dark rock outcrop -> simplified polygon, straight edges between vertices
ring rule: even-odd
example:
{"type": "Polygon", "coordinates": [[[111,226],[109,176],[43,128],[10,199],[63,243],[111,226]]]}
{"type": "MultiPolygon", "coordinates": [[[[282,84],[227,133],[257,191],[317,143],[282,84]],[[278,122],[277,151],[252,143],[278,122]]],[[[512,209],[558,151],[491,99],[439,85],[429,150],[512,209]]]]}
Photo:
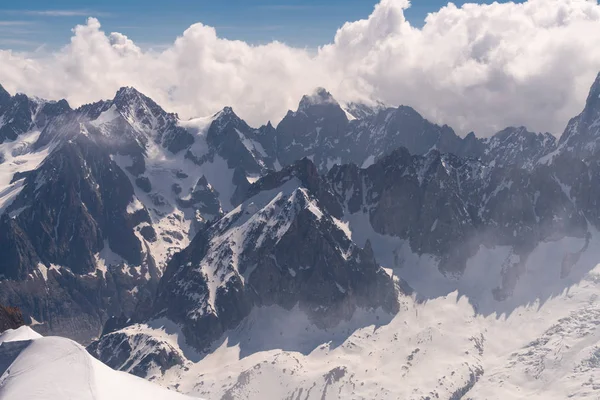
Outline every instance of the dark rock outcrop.
{"type": "Polygon", "coordinates": [[[7,307],[0,305],[0,333],[1,333],[9,329],[16,329],[21,326],[25,325],[25,321],[21,312],[18,308],[12,307],[7,307]]]}
{"type": "Polygon", "coordinates": [[[184,360],[179,351],[167,343],[142,333],[134,333],[130,335],[120,332],[103,335],[103,340],[94,342],[87,347],[89,353],[110,367],[116,369],[128,372],[134,375],[144,378],[148,377],[149,372],[157,367],[163,373],[174,366],[184,364],[184,360]]]}

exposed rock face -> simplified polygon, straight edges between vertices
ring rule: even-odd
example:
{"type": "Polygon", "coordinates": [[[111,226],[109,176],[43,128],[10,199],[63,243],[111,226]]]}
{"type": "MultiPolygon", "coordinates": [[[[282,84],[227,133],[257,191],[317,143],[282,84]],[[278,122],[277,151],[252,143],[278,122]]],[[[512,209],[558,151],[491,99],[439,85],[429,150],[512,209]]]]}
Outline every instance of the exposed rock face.
{"type": "Polygon", "coordinates": [[[492,246],[500,245],[513,247],[517,253],[526,256],[540,241],[551,240],[566,236],[584,237],[588,229],[584,211],[573,203],[556,178],[554,168],[542,165],[530,171],[517,167],[491,167],[479,161],[466,159],[433,151],[424,156],[412,156],[404,149],[400,149],[365,170],[351,165],[333,168],[328,175],[332,188],[349,214],[366,213],[374,230],[380,234],[394,236],[407,240],[412,250],[420,254],[432,254],[440,257],[440,269],[446,273],[461,274],[467,261],[481,245],[492,246]]]}
{"type": "Polygon", "coordinates": [[[176,115],[167,113],[149,98],[131,88],[122,88],[111,101],[103,101],[73,110],[63,101],[53,103],[30,99],[23,95],[11,96],[2,89],[0,95],[1,142],[8,140],[0,150],[4,162],[2,175],[8,178],[0,204],[0,298],[7,303],[19,305],[27,314],[42,323],[35,328],[45,333],[61,334],[86,342],[99,333],[105,320],[112,315],[131,315],[148,304],[166,262],[173,252],[187,245],[197,230],[223,213],[221,201],[229,204],[236,184],[234,178],[245,188],[250,185],[245,175],[258,173],[263,169],[254,158],[244,161],[246,137],[236,131],[237,143],[220,142],[218,138],[226,137],[230,124],[221,122],[221,115],[214,116],[210,125],[213,141],[208,145],[205,134],[187,126],[183,127],[176,115]],[[208,150],[211,156],[196,167],[186,155],[208,150]],[[202,170],[226,190],[222,197],[201,174],[202,170]],[[216,157],[227,160],[233,172],[227,179],[227,166],[213,166],[216,157]],[[172,190],[174,184],[182,189],[178,194],[172,190]],[[167,180],[162,174],[172,168],[167,180]],[[171,159],[168,167],[162,162],[171,159]]]}
{"type": "Polygon", "coordinates": [[[139,274],[135,268],[122,264],[109,267],[106,273],[98,271],[94,274],[78,275],[65,268],[55,266],[48,269],[41,266],[25,280],[4,280],[0,282],[0,301],[5,304],[21,304],[27,307],[27,316],[34,318],[41,323],[32,328],[44,335],[68,336],[82,343],[89,343],[91,339],[100,335],[102,326],[109,316],[124,313],[135,315],[140,299],[149,299],[155,290],[146,277],[147,269],[141,269],[139,274]]]}
{"type": "Polygon", "coordinates": [[[47,102],[22,95],[10,96],[4,89],[0,90],[0,133],[2,176],[8,176],[0,204],[0,291],[2,300],[19,305],[27,316],[33,316],[42,323],[35,329],[76,338],[84,342],[97,335],[106,319],[124,312],[130,316],[150,303],[149,299],[170,256],[189,243],[195,233],[233,207],[231,201],[236,191],[243,194],[250,185],[247,176],[258,176],[272,165],[257,138],[267,135],[268,129],[252,130],[228,108],[202,123],[182,123],[175,114],[167,113],[152,100],[132,88],[121,88],[112,100],[102,101],[72,110],[65,101],[47,102]]]}
{"type": "Polygon", "coordinates": [[[559,151],[556,153],[563,154],[568,153],[577,155],[582,159],[589,159],[595,156],[600,149],[598,142],[600,139],[600,73],[594,83],[589,93],[584,110],[577,116],[571,119],[559,141],[559,151]]]}
{"type": "Polygon", "coordinates": [[[18,94],[12,97],[0,85],[0,143],[10,140],[14,140],[20,135],[33,129],[43,129],[49,121],[58,116],[71,110],[65,99],[58,102],[48,102],[38,99],[32,99],[23,94],[18,94]]]}
{"type": "Polygon", "coordinates": [[[319,87],[312,95],[302,97],[297,112],[289,112],[279,124],[276,130],[278,158],[283,165],[289,165],[297,160],[307,156],[312,158],[319,169],[327,168],[328,159],[337,159],[339,151],[339,144],[348,130],[348,118],[338,103],[333,98],[330,93],[319,87]]]}
{"type": "Polygon", "coordinates": [[[228,163],[229,168],[239,168],[249,174],[258,174],[264,171],[267,166],[264,158],[268,158],[266,152],[258,140],[261,132],[250,127],[234,113],[230,107],[225,107],[218,115],[209,127],[207,134],[207,143],[215,149],[216,153],[222,156],[228,163]]]}
{"type": "Polygon", "coordinates": [[[0,334],[6,330],[11,329],[16,329],[25,324],[21,311],[17,308],[11,307],[7,307],[0,305],[0,334]]]}
{"type": "Polygon", "coordinates": [[[143,378],[147,377],[153,370],[157,369],[162,373],[176,365],[183,365],[184,361],[179,351],[169,344],[156,338],[147,335],[143,333],[135,333],[129,334],[122,332],[118,332],[113,334],[108,334],[104,336],[102,341],[96,341],[87,347],[88,352],[93,356],[102,361],[107,365],[115,369],[121,370],[143,378]]]}
{"type": "Polygon", "coordinates": [[[483,141],[484,145],[484,149],[480,154],[483,161],[500,166],[507,166],[531,169],[535,167],[537,163],[542,157],[551,152],[556,148],[557,142],[556,138],[552,135],[548,133],[542,134],[538,134],[530,132],[524,127],[515,128],[511,127],[503,130],[499,132],[492,137],[483,141]]]}
{"type": "Polygon", "coordinates": [[[353,243],[321,202],[321,198],[306,186],[324,188],[324,183],[310,183],[311,179],[320,180],[312,163],[305,160],[258,181],[249,191],[254,194],[221,220],[199,233],[187,249],[173,257],[160,283],[155,308],[158,314],[182,325],[187,341],[201,351],[228,329],[236,327],[254,306],[278,305],[290,309],[298,304],[320,326],[331,326],[343,319],[348,319],[357,307],[382,307],[390,312],[397,312],[396,288],[392,280],[376,262],[368,244],[362,249],[353,243]]]}
{"type": "Polygon", "coordinates": [[[507,128],[485,141],[472,134],[460,139],[450,127],[431,124],[410,107],[392,108],[354,104],[342,107],[324,88],[302,98],[296,111],[290,111],[278,126],[250,127],[228,107],[211,117],[182,121],[133,88],[121,88],[114,98],[71,110],[65,101],[54,103],[0,92],[0,302],[16,305],[42,323],[37,329],[90,341],[112,315],[124,315],[127,321],[164,316],[180,324],[190,343],[202,350],[229,328],[236,326],[256,306],[277,304],[287,308],[298,306],[322,327],[349,317],[357,307],[381,307],[393,313],[396,309],[394,282],[378,265],[369,243],[355,243],[345,224],[354,216],[362,213],[375,233],[405,240],[413,253],[438,257],[442,273],[458,277],[479,246],[510,246],[521,259],[507,267],[496,294],[499,301],[509,295],[531,249],[541,242],[564,237],[587,237],[589,224],[599,229],[600,166],[595,145],[600,135],[600,83],[594,83],[583,113],[572,120],[558,143],[549,134],[534,134],[523,128],[507,128]]]}
{"type": "MultiPolygon", "coordinates": [[[[143,221],[149,221],[149,215],[143,210],[130,215],[126,210],[134,194],[132,186],[124,173],[99,147],[80,136],[75,141],[66,142],[60,150],[53,152],[40,168],[26,178],[25,188],[6,211],[23,210],[12,218],[27,232],[32,245],[36,250],[39,259],[44,263],[64,266],[79,274],[88,273],[96,269],[94,254],[102,251],[105,239],[111,249],[129,263],[137,265],[141,263],[142,247],[132,228],[143,221]]],[[[27,267],[27,274],[34,269],[35,264],[27,267]]]]}

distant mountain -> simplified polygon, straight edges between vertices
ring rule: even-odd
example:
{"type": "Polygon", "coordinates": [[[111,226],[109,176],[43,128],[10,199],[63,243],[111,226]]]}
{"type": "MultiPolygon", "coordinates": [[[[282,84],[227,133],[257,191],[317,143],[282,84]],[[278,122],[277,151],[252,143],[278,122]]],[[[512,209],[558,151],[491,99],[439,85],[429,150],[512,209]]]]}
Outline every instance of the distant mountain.
{"type": "MultiPolygon", "coordinates": [[[[408,106],[341,105],[322,87],[302,98],[277,126],[250,127],[229,106],[209,117],[183,121],[131,87],[119,89],[114,98],[72,109],[64,102],[47,102],[0,91],[0,161],[0,304],[18,306],[39,332],[64,335],[86,344],[103,334],[88,350],[107,364],[145,377],[159,377],[190,362],[189,351],[201,361],[267,308],[301,316],[318,331],[337,331],[347,325],[344,340],[374,321],[354,322],[363,313],[389,322],[402,317],[408,298],[429,301],[456,291],[466,294],[478,312],[491,314],[495,306],[517,307],[537,301],[537,291],[521,289],[541,251],[558,242],[548,267],[560,283],[581,277],[581,264],[593,245],[600,222],[598,199],[600,176],[595,144],[600,134],[599,82],[594,83],[583,113],[571,121],[562,138],[509,127],[490,138],[460,137],[449,127],[432,124],[408,106]]],[[[481,362],[468,359],[469,371],[457,393],[481,377],[481,362]]]]}

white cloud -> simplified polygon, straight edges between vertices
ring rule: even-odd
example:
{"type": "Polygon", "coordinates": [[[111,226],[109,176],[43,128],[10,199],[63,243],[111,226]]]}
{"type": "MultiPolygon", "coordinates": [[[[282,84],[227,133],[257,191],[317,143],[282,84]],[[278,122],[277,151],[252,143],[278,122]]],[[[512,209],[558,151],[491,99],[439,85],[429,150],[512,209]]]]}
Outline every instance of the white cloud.
{"type": "Polygon", "coordinates": [[[32,23],[29,21],[9,20],[0,20],[0,27],[8,27],[19,26],[28,25],[32,23]]]}
{"type": "Polygon", "coordinates": [[[72,10],[13,10],[12,13],[20,14],[41,16],[54,17],[74,17],[81,16],[86,17],[92,15],[99,16],[110,16],[110,13],[94,11],[92,10],[74,9],[72,10]]]}
{"type": "Polygon", "coordinates": [[[525,125],[534,130],[561,133],[568,119],[581,111],[589,88],[600,68],[600,7],[596,0],[530,0],[521,4],[510,3],[485,5],[467,4],[460,8],[450,4],[428,17],[422,30],[413,27],[403,18],[409,0],[382,0],[368,19],[345,24],[337,33],[333,42],[314,52],[290,47],[278,42],[258,46],[219,38],[213,28],[196,23],[163,52],[143,50],[121,33],[104,34],[97,19],[90,18],[87,24],[75,27],[71,43],[58,52],[41,57],[0,50],[0,81],[6,88],[51,98],[65,97],[75,105],[113,96],[121,85],[135,86],[165,107],[186,117],[209,114],[229,104],[243,117],[255,125],[280,119],[288,109],[295,109],[301,96],[318,86],[326,87],[340,100],[363,98],[380,99],[389,104],[409,104],[435,122],[449,124],[463,133],[474,130],[481,135],[488,135],[508,125],[525,125]]]}

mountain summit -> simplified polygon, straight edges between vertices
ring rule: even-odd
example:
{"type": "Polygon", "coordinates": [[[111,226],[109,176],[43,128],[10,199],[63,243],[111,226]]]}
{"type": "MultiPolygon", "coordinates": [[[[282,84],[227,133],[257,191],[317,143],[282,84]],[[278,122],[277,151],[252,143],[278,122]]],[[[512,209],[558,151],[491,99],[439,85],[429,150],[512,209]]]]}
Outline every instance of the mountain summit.
{"type": "MultiPolygon", "coordinates": [[[[65,101],[49,102],[21,94],[4,98],[0,111],[0,304],[17,305],[39,333],[68,336],[90,346],[88,351],[112,367],[157,380],[170,387],[213,398],[298,398],[318,391],[318,396],[458,398],[473,390],[498,389],[496,375],[505,383],[526,375],[549,354],[544,343],[568,337],[569,346],[558,346],[556,360],[568,355],[569,382],[588,382],[594,371],[593,342],[582,343],[572,332],[585,332],[597,325],[592,292],[596,289],[600,179],[600,168],[595,160],[599,117],[596,81],[583,112],[572,120],[558,143],[551,135],[531,132],[524,127],[509,127],[484,140],[472,133],[461,139],[450,126],[433,124],[411,107],[355,107],[353,115],[322,88],[302,98],[297,111],[290,111],[277,126],[251,127],[228,107],[210,117],[182,120],[133,88],[121,88],[114,98],[71,109],[65,101]],[[547,302],[555,308],[557,329],[535,312],[547,302]],[[521,339],[505,334],[516,325],[535,325],[521,339]],[[379,364],[395,372],[392,382],[382,375],[379,364]],[[225,363],[231,376],[218,373],[225,363]]],[[[552,372],[536,371],[547,379],[568,379],[557,361],[552,372]]],[[[53,341],[60,350],[71,346],[53,341]]],[[[30,353],[15,351],[16,358],[30,353]]]]}

